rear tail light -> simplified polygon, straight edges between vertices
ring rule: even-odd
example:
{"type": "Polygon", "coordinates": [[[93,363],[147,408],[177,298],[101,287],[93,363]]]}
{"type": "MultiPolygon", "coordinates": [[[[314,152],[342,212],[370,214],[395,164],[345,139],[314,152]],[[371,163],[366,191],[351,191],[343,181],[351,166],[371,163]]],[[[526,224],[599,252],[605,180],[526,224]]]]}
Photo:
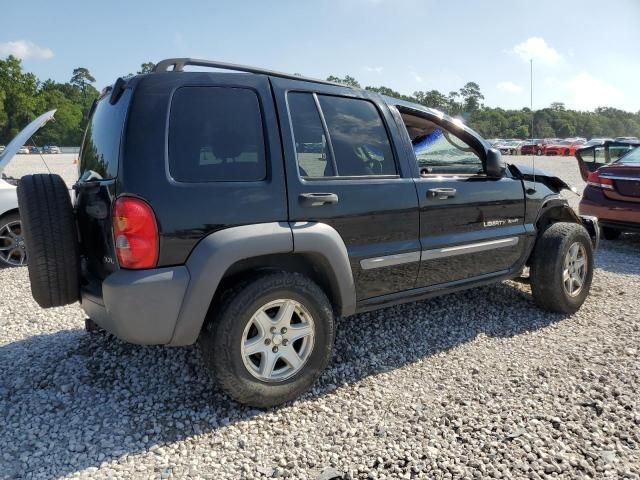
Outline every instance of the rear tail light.
{"type": "Polygon", "coordinates": [[[158,256],[158,231],[155,216],[150,206],[143,200],[136,198],[123,196],[117,199],[113,209],[112,219],[116,253],[119,264],[122,268],[137,269],[151,268],[156,265],[158,256]]]}
{"type": "Polygon", "coordinates": [[[587,184],[591,186],[596,188],[600,188],[610,190],[614,190],[614,184],[613,180],[602,176],[601,177],[598,171],[590,173],[587,180],[587,184]]]}

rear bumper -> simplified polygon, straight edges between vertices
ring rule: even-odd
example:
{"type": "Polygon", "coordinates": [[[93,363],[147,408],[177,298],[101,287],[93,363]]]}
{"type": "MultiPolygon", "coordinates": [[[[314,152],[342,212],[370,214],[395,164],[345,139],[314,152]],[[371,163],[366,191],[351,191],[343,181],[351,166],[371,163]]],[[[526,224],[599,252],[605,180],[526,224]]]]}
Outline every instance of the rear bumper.
{"type": "Polygon", "coordinates": [[[185,266],[145,270],[118,270],[107,277],[102,284],[102,298],[92,294],[87,290],[81,291],[81,305],[83,309],[92,320],[106,330],[123,340],[137,344],[169,344],[173,335],[190,277],[189,272],[185,266]]]}
{"type": "Polygon", "coordinates": [[[608,199],[600,192],[588,187],[587,188],[579,205],[580,214],[593,216],[597,217],[601,226],[626,226],[625,229],[632,230],[636,230],[640,228],[640,205],[608,199]]]}

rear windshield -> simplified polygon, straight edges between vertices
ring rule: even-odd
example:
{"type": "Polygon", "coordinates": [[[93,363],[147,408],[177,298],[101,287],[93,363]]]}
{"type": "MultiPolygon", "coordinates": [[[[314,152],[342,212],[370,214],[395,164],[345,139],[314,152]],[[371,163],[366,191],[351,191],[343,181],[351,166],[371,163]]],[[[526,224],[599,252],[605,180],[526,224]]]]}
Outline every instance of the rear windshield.
{"type": "Polygon", "coordinates": [[[616,163],[623,164],[640,164],[640,147],[636,147],[636,148],[622,157],[617,160],[616,163]]]}
{"type": "Polygon", "coordinates": [[[121,138],[132,91],[126,88],[114,106],[110,103],[108,95],[99,100],[93,111],[87,127],[80,155],[80,180],[87,180],[112,179],[116,177],[118,172],[118,164],[121,138]]]}
{"type": "Polygon", "coordinates": [[[266,178],[266,158],[261,110],[257,95],[253,90],[233,87],[190,87],[179,88],[173,96],[169,124],[169,170],[173,179],[181,182],[258,181],[266,178]]]}

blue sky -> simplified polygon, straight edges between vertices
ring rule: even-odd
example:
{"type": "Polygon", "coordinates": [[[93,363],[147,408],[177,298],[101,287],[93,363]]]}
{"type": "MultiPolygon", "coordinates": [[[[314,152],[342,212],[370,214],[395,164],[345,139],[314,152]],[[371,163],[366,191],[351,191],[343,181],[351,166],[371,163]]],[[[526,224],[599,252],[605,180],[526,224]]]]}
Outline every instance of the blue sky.
{"type": "Polygon", "coordinates": [[[230,1],[112,1],[107,2],[30,0],[28,11],[22,2],[11,2],[2,6],[2,28],[0,32],[0,57],[12,52],[23,58],[25,68],[43,79],[68,80],[74,67],[85,66],[96,76],[98,89],[120,76],[137,70],[141,62],[176,56],[193,56],[254,65],[316,77],[351,74],[364,85],[385,85],[405,93],[436,88],[444,93],[459,89],[467,80],[479,83],[488,105],[514,109],[529,105],[529,58],[534,57],[534,108],[541,108],[559,100],[571,107],[586,110],[605,105],[632,111],[640,111],[640,0],[591,1],[507,0],[502,1],[420,0],[230,1]]]}

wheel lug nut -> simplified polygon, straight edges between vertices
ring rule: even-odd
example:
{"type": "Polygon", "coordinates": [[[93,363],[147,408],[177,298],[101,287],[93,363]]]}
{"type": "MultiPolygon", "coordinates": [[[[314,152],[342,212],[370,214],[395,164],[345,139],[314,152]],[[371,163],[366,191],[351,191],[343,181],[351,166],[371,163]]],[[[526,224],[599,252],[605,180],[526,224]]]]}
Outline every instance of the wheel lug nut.
{"type": "Polygon", "coordinates": [[[267,338],[267,340],[266,338],[264,342],[267,346],[268,345],[271,343],[271,339],[267,338]]]}
{"type": "Polygon", "coordinates": [[[285,334],[287,332],[287,328],[286,327],[282,327],[281,332],[283,334],[285,334]]]}
{"type": "Polygon", "coordinates": [[[288,344],[288,340],[287,339],[283,339],[282,344],[284,346],[286,346],[288,344]]]}
{"type": "Polygon", "coordinates": [[[275,346],[272,348],[272,352],[275,353],[279,352],[278,351],[278,347],[276,346],[275,346]]]}
{"type": "Polygon", "coordinates": [[[271,327],[270,330],[271,333],[274,334],[276,333],[276,327],[271,327]]]}

